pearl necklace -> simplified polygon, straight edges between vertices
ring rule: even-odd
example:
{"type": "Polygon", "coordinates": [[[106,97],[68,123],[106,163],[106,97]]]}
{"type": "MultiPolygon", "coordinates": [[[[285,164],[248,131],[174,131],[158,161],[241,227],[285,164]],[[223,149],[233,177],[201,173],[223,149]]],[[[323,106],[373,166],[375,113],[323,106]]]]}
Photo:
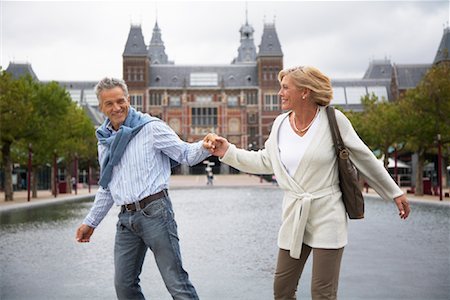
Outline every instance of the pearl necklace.
{"type": "Polygon", "coordinates": [[[308,125],[304,128],[300,130],[296,127],[296,124],[295,113],[293,110],[293,126],[295,130],[296,131],[300,133],[304,133],[305,132],[311,127],[319,112],[319,107],[317,107],[316,112],[314,117],[308,125]]]}

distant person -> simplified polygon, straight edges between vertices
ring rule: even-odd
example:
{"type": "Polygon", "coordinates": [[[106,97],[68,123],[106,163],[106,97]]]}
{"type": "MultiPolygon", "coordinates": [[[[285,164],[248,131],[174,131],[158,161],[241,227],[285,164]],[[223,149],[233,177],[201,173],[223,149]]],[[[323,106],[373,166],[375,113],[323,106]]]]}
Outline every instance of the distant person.
{"type": "MultiPolygon", "coordinates": [[[[287,112],[278,116],[275,120],[264,149],[256,152],[237,148],[224,138],[209,134],[206,139],[214,143],[213,154],[219,156],[221,161],[245,172],[257,174],[275,174],[278,185],[285,191],[282,208],[282,222],[278,238],[279,252],[274,281],[274,299],[296,299],[297,287],[306,262],[311,252],[313,253],[311,291],[312,299],[336,299],[337,295],[340,268],[344,247],[347,243],[347,218],[340,191],[336,155],[325,107],[329,105],[333,94],[330,79],[314,67],[297,67],[279,72],[281,108],[287,112]]],[[[340,111],[336,111],[336,118],[344,143],[350,152],[350,159],[369,183],[384,199],[394,201],[399,211],[400,219],[406,219],[411,211],[406,197],[371,151],[358,136],[348,119],[340,111]]]]}
{"type": "Polygon", "coordinates": [[[76,189],[76,181],[75,177],[73,177],[71,178],[72,190],[75,191],[76,189]]]}
{"type": "Polygon", "coordinates": [[[100,109],[108,117],[97,130],[99,161],[101,165],[100,186],[96,194],[93,206],[76,233],[76,241],[88,243],[93,232],[114,204],[121,207],[116,233],[114,254],[115,272],[115,288],[118,299],[145,299],[139,284],[141,270],[147,250],[152,251],[163,280],[169,292],[174,299],[199,299],[196,291],[182,265],[177,228],[171,201],[168,194],[168,183],[171,172],[170,159],[183,164],[196,165],[210,155],[202,141],[195,143],[184,143],[169,126],[159,119],[137,111],[130,106],[128,88],[123,80],[111,78],[104,78],[95,87],[100,109]]]}
{"type": "Polygon", "coordinates": [[[207,185],[213,185],[213,182],[214,176],[212,171],[208,171],[207,174],[207,185]]]}

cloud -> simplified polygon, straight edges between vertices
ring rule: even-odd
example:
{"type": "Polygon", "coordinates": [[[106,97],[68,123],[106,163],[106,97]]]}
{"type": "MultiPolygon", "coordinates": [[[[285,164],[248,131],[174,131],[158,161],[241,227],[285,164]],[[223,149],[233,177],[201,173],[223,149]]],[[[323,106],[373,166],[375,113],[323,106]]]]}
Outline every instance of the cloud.
{"type": "MultiPolygon", "coordinates": [[[[4,69],[10,61],[30,61],[39,78],[43,80],[96,80],[105,75],[122,76],[122,55],[131,23],[141,23],[145,40],[148,45],[157,18],[169,58],[177,64],[229,64],[237,54],[240,36],[239,29],[245,22],[245,2],[236,1],[120,2],[90,2],[86,1],[68,2],[9,2],[1,1],[1,64],[4,69]]],[[[432,63],[442,35],[443,24],[449,20],[449,1],[443,1],[279,1],[248,1],[248,22],[255,28],[254,39],[257,48],[260,43],[264,22],[275,22],[284,55],[284,63],[286,67],[300,64],[315,65],[332,77],[359,78],[363,75],[371,59],[390,58],[393,63],[432,63]]]]}

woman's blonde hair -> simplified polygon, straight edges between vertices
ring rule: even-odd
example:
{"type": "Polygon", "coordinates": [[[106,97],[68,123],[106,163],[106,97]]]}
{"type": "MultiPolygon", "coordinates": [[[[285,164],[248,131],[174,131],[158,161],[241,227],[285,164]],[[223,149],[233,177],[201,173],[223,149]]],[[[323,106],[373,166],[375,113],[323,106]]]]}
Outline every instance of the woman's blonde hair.
{"type": "Polygon", "coordinates": [[[278,77],[280,84],[282,80],[288,74],[296,87],[300,89],[305,87],[311,91],[311,100],[317,104],[321,106],[327,106],[330,102],[333,97],[333,91],[330,79],[319,70],[317,68],[309,66],[302,66],[298,67],[286,69],[279,72],[278,77]]]}

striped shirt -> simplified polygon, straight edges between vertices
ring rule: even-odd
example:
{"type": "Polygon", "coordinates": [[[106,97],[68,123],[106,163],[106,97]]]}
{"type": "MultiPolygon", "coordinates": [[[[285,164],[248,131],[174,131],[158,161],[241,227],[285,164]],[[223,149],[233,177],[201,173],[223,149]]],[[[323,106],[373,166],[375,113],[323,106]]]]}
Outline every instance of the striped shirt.
{"type": "MultiPolygon", "coordinates": [[[[211,155],[202,145],[202,141],[195,143],[189,143],[182,141],[170,127],[166,123],[158,121],[147,123],[134,138],[129,143],[120,161],[113,169],[111,181],[106,189],[99,187],[95,197],[94,203],[90,211],[84,220],[83,223],[95,228],[103,219],[113,205],[121,205],[133,203],[167,188],[171,172],[170,163],[170,158],[182,164],[186,164],[192,166],[199,163],[211,155]]],[[[105,156],[107,149],[104,145],[98,144],[98,151],[99,161],[102,162],[105,156]]]]}

